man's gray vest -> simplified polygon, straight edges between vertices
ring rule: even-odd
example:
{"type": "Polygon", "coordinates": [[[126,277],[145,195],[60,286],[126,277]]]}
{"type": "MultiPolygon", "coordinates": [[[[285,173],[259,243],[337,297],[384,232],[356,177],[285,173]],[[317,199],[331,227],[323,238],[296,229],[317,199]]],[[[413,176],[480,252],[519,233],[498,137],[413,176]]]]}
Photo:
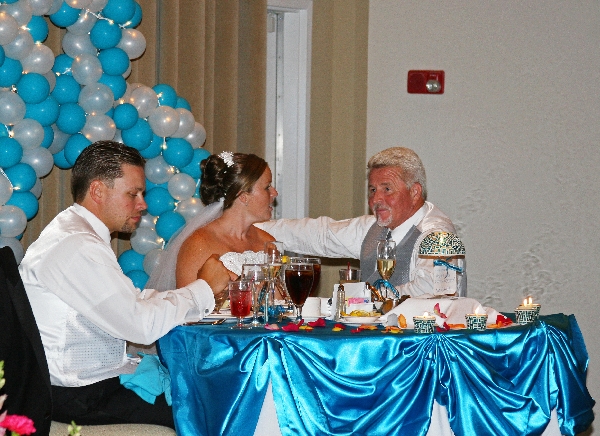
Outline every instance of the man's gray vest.
{"type": "MultiPolygon", "coordinates": [[[[376,268],[377,246],[377,240],[385,239],[389,231],[388,227],[381,227],[374,223],[368,232],[361,246],[360,261],[361,272],[362,274],[361,281],[365,281],[373,284],[377,279],[381,278],[376,268]]],[[[410,281],[410,269],[411,259],[415,244],[421,234],[417,227],[412,226],[403,239],[396,247],[396,266],[393,275],[389,280],[392,285],[396,286],[404,284],[410,281]]]]}

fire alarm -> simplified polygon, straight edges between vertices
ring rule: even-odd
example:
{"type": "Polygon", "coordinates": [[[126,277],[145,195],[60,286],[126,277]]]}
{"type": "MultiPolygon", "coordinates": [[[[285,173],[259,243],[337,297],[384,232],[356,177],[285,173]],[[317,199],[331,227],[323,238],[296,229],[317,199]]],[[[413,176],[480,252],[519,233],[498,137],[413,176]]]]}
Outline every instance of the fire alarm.
{"type": "Polygon", "coordinates": [[[407,89],[408,93],[421,94],[444,94],[444,71],[440,70],[411,70],[408,72],[407,89]]]}

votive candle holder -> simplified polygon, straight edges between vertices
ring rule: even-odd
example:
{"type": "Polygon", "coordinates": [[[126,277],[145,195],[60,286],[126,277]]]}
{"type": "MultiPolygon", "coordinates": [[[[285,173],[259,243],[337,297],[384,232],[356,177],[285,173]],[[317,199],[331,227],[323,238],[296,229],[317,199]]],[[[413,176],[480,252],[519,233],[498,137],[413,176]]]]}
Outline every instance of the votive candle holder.
{"type": "Polygon", "coordinates": [[[532,305],[520,306],[515,309],[516,321],[519,324],[523,325],[535,322],[538,319],[541,306],[538,304],[530,304],[532,305]]]}
{"type": "Polygon", "coordinates": [[[415,333],[424,334],[430,334],[434,332],[435,322],[435,316],[427,316],[413,316],[414,329],[415,333]]]}
{"type": "Polygon", "coordinates": [[[465,315],[467,328],[472,330],[479,331],[485,331],[487,328],[487,324],[488,314],[480,314],[474,313],[476,314],[469,314],[465,315]]]}

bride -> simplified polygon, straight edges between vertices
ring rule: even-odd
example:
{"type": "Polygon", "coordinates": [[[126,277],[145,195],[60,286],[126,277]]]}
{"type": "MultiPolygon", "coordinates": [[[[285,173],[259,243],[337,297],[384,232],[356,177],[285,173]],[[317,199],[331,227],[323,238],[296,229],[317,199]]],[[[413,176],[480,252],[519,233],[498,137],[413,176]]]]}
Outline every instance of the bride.
{"type": "Polygon", "coordinates": [[[253,154],[223,152],[218,155],[212,155],[202,161],[200,166],[202,171],[200,190],[201,200],[207,207],[187,224],[179,235],[171,239],[160,259],[159,263],[153,270],[147,287],[160,290],[184,286],[196,280],[198,271],[210,256],[216,254],[228,269],[233,280],[240,275],[243,263],[262,263],[265,243],[275,239],[270,235],[252,224],[269,220],[273,209],[272,204],[278,193],[272,185],[272,175],[267,163],[261,158],[253,154]]]}

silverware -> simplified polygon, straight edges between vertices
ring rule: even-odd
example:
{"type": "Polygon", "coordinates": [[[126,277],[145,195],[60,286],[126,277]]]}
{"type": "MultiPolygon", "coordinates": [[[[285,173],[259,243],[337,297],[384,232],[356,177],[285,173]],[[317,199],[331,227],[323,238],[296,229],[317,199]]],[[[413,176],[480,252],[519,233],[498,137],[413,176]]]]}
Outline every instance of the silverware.
{"type": "Polygon", "coordinates": [[[186,326],[197,325],[218,325],[223,324],[226,320],[226,318],[219,318],[219,319],[212,321],[203,321],[189,322],[182,324],[186,326]]]}

